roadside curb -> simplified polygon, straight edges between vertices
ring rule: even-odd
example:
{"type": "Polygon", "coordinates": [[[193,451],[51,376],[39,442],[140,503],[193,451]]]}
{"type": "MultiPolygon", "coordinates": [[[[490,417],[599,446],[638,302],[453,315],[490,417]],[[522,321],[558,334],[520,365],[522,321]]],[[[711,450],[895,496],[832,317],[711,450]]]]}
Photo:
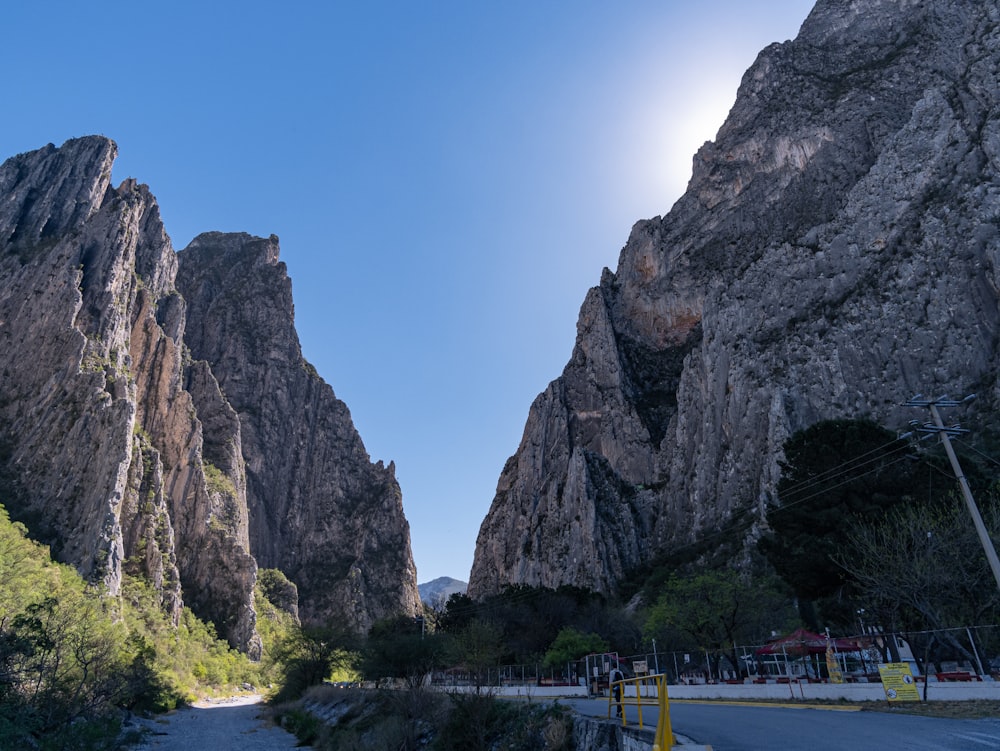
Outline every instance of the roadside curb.
{"type": "Polygon", "coordinates": [[[681,751],[696,751],[700,750],[709,751],[713,751],[712,746],[701,744],[695,744],[691,739],[679,734],[674,733],[674,737],[675,745],[671,748],[676,749],[681,749],[681,751]]]}

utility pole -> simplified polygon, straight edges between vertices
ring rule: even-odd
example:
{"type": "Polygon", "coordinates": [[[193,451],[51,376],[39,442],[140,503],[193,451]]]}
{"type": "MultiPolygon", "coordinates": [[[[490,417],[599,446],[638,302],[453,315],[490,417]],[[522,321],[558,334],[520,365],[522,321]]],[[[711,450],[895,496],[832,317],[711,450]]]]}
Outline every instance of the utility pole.
{"type": "Polygon", "coordinates": [[[944,396],[933,399],[925,399],[918,394],[906,402],[906,406],[927,407],[930,411],[934,422],[921,425],[916,422],[910,423],[919,432],[939,434],[956,477],[960,485],[965,501],[998,587],[1000,590],[1000,560],[973,497],[967,480],[962,470],[950,441],[950,437],[968,432],[957,425],[950,427],[944,425],[937,407],[954,407],[970,401],[976,397],[972,394],[960,401],[952,400],[944,396]]]}

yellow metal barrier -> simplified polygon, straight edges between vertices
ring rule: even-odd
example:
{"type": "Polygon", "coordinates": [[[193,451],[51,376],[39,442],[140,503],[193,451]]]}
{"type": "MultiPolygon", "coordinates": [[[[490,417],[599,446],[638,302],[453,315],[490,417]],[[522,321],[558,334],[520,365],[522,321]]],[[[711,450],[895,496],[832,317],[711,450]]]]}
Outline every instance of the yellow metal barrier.
{"type": "Polygon", "coordinates": [[[637,705],[639,727],[643,728],[642,712],[643,706],[658,708],[659,714],[652,751],[669,751],[673,746],[674,741],[669,713],[669,700],[665,675],[652,675],[611,682],[609,689],[608,718],[611,718],[612,706],[619,705],[623,727],[628,724],[624,706],[637,705]],[[634,686],[635,692],[634,696],[628,696],[628,686],[634,686]]]}

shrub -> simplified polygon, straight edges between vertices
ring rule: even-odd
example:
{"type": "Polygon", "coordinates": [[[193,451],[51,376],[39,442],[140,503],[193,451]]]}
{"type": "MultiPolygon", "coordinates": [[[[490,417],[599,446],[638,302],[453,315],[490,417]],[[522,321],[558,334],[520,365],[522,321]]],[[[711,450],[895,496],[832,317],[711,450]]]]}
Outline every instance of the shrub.
{"type": "Polygon", "coordinates": [[[25,526],[11,522],[4,508],[0,505],[0,749],[29,748],[74,751],[101,751],[118,747],[120,709],[162,711],[201,692],[230,690],[234,683],[254,682],[259,673],[257,666],[216,638],[214,630],[185,610],[177,628],[162,610],[159,594],[146,582],[125,576],[121,598],[113,598],[85,583],[73,568],[52,562],[47,549],[27,539],[25,526]]]}

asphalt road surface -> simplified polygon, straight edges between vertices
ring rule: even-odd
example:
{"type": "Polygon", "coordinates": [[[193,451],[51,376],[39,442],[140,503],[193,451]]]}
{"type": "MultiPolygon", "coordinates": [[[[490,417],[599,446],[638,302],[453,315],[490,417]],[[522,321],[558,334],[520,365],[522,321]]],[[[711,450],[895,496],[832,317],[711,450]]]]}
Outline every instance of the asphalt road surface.
{"type": "MultiPolygon", "coordinates": [[[[713,751],[766,751],[772,749],[783,751],[883,751],[897,749],[912,751],[984,751],[1000,749],[1000,718],[969,720],[942,719],[884,713],[805,708],[681,702],[671,702],[671,721],[674,732],[700,744],[712,745],[713,751]]],[[[603,717],[608,715],[606,700],[567,700],[580,713],[603,717]]],[[[651,707],[643,707],[643,725],[655,728],[659,713],[651,707]]],[[[637,721],[635,707],[627,707],[626,712],[631,724],[637,721]]]]}

